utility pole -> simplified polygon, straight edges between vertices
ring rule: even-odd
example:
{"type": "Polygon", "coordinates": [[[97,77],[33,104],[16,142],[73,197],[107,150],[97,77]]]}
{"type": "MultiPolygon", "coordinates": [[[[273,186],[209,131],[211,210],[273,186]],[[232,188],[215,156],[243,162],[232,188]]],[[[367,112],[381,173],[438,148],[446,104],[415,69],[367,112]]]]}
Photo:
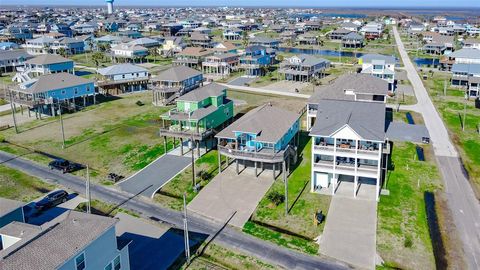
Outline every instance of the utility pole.
{"type": "Polygon", "coordinates": [[[444,83],[444,97],[446,97],[447,85],[447,81],[445,78],[444,83]]]}
{"type": "MultiPolygon", "coordinates": [[[[57,98],[57,101],[59,105],[59,113],[61,126],[62,138],[62,149],[66,148],[65,147],[65,140],[64,125],[63,121],[62,110],[61,105],[59,100],[57,98]]],[[[52,103],[52,107],[54,104],[55,103],[52,103]]]]}
{"type": "Polygon", "coordinates": [[[289,215],[288,214],[288,178],[287,173],[286,162],[284,159],[283,164],[283,176],[284,180],[285,194],[285,216],[289,215]]]}
{"type": "Polygon", "coordinates": [[[10,90],[8,90],[10,99],[10,103],[12,112],[13,121],[16,134],[20,133],[18,131],[18,129],[16,120],[16,116],[15,107],[13,103],[13,99],[12,94],[10,90]]]}
{"type": "Polygon", "coordinates": [[[190,263],[190,251],[189,242],[188,227],[187,214],[186,199],[186,195],[184,192],[183,196],[183,200],[184,216],[183,223],[184,221],[184,237],[185,253],[187,264],[188,266],[190,263]]]}
{"type": "Polygon", "coordinates": [[[193,134],[189,143],[189,147],[191,152],[191,157],[192,175],[192,183],[194,192],[196,192],[196,186],[195,169],[194,154],[195,144],[193,138],[193,134]]]}
{"type": "Polygon", "coordinates": [[[88,214],[92,213],[91,212],[91,199],[90,188],[90,184],[89,167],[87,163],[86,168],[86,193],[87,205],[87,209],[86,209],[88,214]]]}
{"type": "Polygon", "coordinates": [[[464,108],[463,117],[462,121],[463,119],[462,129],[463,133],[465,131],[466,119],[466,110],[468,95],[467,91],[465,92],[464,103],[464,108]]]}

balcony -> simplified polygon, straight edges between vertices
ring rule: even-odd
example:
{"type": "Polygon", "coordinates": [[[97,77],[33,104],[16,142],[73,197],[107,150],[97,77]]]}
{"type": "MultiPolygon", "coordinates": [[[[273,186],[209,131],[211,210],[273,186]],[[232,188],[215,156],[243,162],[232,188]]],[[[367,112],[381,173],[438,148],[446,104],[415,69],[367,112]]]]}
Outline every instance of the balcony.
{"type": "MultiPolygon", "coordinates": [[[[345,144],[338,144],[336,148],[336,153],[343,153],[367,155],[371,157],[378,157],[378,146],[361,144],[357,150],[355,145],[345,144]]],[[[332,155],[334,151],[334,145],[323,142],[319,144],[314,144],[313,147],[314,151],[327,152],[332,155]]],[[[387,144],[383,144],[382,151],[383,154],[390,154],[390,144],[386,143],[387,144]]]]}
{"type": "MultiPolygon", "coordinates": [[[[340,174],[351,175],[355,175],[355,164],[348,162],[336,162],[334,171],[333,160],[320,160],[312,164],[315,169],[320,170],[324,172],[333,173],[335,170],[335,173],[340,174]]],[[[378,167],[375,165],[362,164],[358,164],[356,172],[358,176],[369,177],[377,177],[378,171],[378,167]]]]}
{"type": "Polygon", "coordinates": [[[201,141],[205,139],[214,134],[214,131],[210,129],[199,128],[199,129],[180,128],[180,126],[178,125],[171,125],[173,126],[165,127],[161,127],[159,130],[159,136],[175,137],[180,138],[199,140],[201,141]]]}
{"type": "Polygon", "coordinates": [[[252,161],[262,162],[275,163],[283,162],[288,154],[293,148],[289,146],[284,150],[279,151],[275,151],[272,149],[268,149],[264,148],[257,150],[252,149],[248,149],[240,150],[229,144],[223,146],[218,144],[218,151],[223,155],[233,158],[244,159],[252,161]]]}

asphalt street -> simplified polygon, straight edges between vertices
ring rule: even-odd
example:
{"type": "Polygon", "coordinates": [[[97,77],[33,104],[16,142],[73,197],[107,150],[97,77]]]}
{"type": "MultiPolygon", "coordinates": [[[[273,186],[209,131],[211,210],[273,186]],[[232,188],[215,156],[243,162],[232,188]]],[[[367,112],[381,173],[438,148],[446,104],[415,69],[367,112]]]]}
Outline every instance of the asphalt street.
{"type": "MultiPolygon", "coordinates": [[[[241,232],[234,228],[210,221],[201,217],[195,216],[189,217],[189,228],[192,232],[206,234],[210,237],[205,241],[215,241],[238,250],[272,264],[281,266],[286,269],[348,269],[349,266],[333,259],[319,256],[313,256],[287,249],[259,239],[241,232]]],[[[137,212],[144,217],[154,220],[158,220],[176,228],[183,228],[183,224],[182,213],[170,209],[164,208],[150,201],[129,193],[98,185],[91,184],[91,193],[92,199],[98,199],[118,206],[119,207],[137,212]]],[[[68,174],[63,174],[28,160],[0,151],[0,164],[19,170],[48,182],[58,184],[80,194],[85,194],[85,180],[81,178],[68,174]]]]}
{"type": "Polygon", "coordinates": [[[418,102],[415,106],[416,111],[422,114],[427,128],[431,137],[435,154],[443,177],[449,207],[452,212],[457,229],[463,244],[467,264],[470,269],[480,269],[480,204],[473,191],[457,152],[449,137],[447,129],[435,108],[420,78],[405,49],[402,41],[396,27],[393,27],[394,36],[409,79],[411,82],[418,102]]]}

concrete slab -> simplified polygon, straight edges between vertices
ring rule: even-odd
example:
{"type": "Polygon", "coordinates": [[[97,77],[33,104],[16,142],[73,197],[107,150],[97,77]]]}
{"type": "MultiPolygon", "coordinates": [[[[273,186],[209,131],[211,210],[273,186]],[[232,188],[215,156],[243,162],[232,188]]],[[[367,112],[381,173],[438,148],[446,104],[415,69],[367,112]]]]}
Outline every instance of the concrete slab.
{"type": "Polygon", "coordinates": [[[199,193],[188,206],[189,210],[201,215],[212,219],[220,223],[224,223],[230,218],[229,224],[241,228],[248,220],[262,198],[274,182],[271,171],[265,171],[258,176],[260,177],[255,177],[253,168],[247,168],[237,175],[235,169],[235,164],[231,164],[227,169],[217,176],[205,187],[199,193]]]}
{"type": "Polygon", "coordinates": [[[278,81],[263,87],[261,87],[262,89],[273,90],[288,92],[292,93],[296,93],[296,90],[301,91],[306,88],[310,87],[310,91],[313,91],[312,86],[312,84],[307,82],[301,82],[289,81],[282,80],[278,81]]]}
{"type": "Polygon", "coordinates": [[[397,96],[398,94],[398,99],[401,99],[401,97],[404,93],[407,96],[415,96],[415,94],[412,86],[408,85],[397,85],[396,92],[397,96]]]}
{"type": "Polygon", "coordinates": [[[392,122],[388,125],[386,136],[389,140],[422,143],[422,137],[426,137],[430,138],[430,135],[425,125],[412,125],[407,123],[401,122],[392,122]]]}
{"type": "Polygon", "coordinates": [[[191,162],[191,158],[184,156],[165,154],[140,171],[123,181],[118,183],[118,186],[123,190],[132,194],[140,194],[147,197],[152,198],[159,189],[179,173],[189,166],[191,162]]]}
{"type": "Polygon", "coordinates": [[[243,76],[236,78],[227,83],[235,86],[245,86],[246,84],[251,82],[257,78],[253,77],[248,77],[243,76]]]}
{"type": "MultiPolygon", "coordinates": [[[[183,235],[167,226],[159,224],[153,224],[141,219],[122,213],[118,213],[115,217],[120,219],[116,226],[116,235],[122,239],[131,241],[129,246],[130,264],[131,269],[149,270],[164,269],[168,269],[179,256],[183,256],[184,252],[184,248],[183,235]]],[[[192,240],[191,245],[196,244],[192,240]]]]}
{"type": "Polygon", "coordinates": [[[375,201],[358,199],[341,196],[333,196],[326,219],[324,232],[320,239],[320,252],[325,255],[344,261],[362,269],[375,269],[376,243],[376,207],[377,205],[375,201]]]}

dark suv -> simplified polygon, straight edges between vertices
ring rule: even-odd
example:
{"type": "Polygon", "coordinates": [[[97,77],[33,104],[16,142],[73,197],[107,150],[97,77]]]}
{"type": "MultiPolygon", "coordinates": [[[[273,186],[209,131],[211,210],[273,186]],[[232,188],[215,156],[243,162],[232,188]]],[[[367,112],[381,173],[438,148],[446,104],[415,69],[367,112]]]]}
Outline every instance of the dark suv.
{"type": "Polygon", "coordinates": [[[49,194],[39,201],[35,203],[35,209],[39,211],[45,210],[56,206],[67,201],[68,200],[68,196],[69,194],[64,190],[59,190],[53,192],[49,194]]]}
{"type": "Polygon", "coordinates": [[[54,169],[61,171],[64,173],[69,173],[74,171],[78,169],[78,167],[75,163],[71,163],[70,161],[62,159],[58,159],[49,163],[49,168],[53,170],[54,169]]]}

